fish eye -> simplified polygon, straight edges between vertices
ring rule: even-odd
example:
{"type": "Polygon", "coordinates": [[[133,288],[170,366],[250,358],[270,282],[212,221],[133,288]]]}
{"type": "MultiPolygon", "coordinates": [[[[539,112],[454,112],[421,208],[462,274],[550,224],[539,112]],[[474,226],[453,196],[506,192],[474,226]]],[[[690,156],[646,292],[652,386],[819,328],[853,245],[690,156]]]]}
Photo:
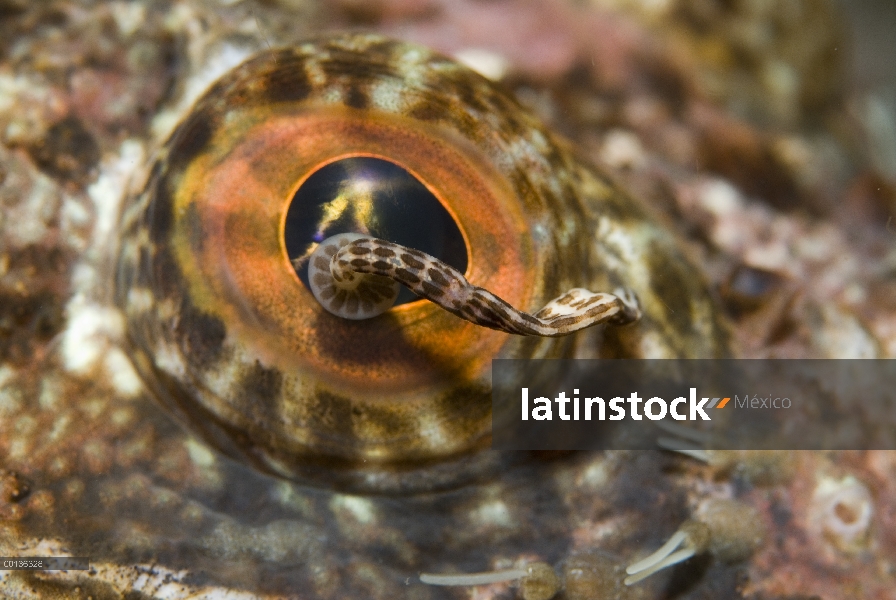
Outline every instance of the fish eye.
{"type": "Polygon", "coordinates": [[[224,76],[202,96],[159,151],[144,190],[131,200],[123,216],[114,296],[127,322],[127,350],[152,395],[191,431],[222,452],[280,477],[362,491],[395,492],[446,487],[495,470],[495,454],[487,452],[491,433],[491,363],[496,358],[558,358],[572,355],[583,339],[567,334],[598,324],[622,325],[639,321],[643,298],[655,316],[674,309],[674,320],[649,318],[602,338],[613,356],[645,349],[671,355],[683,346],[699,356],[722,346],[710,300],[669,241],[607,178],[581,163],[530,114],[487,79],[428,49],[376,36],[348,34],[261,53],[224,76]],[[657,296],[673,279],[677,295],[657,296]],[[390,310],[399,284],[406,287],[390,310]]]}
{"type": "MultiPolygon", "coordinates": [[[[351,489],[382,491],[439,487],[474,475],[489,461],[475,458],[490,442],[491,414],[489,372],[492,358],[518,355],[526,344],[515,336],[477,325],[405,290],[398,306],[373,319],[353,320],[331,314],[309,291],[307,269],[311,256],[326,240],[343,233],[364,234],[435,261],[474,286],[484,286],[514,306],[541,305],[570,279],[551,259],[552,237],[527,236],[535,219],[519,196],[538,204],[538,194],[496,161],[493,124],[472,115],[469,94],[505,103],[486,80],[427,50],[374,36],[346,36],[259,55],[228,74],[200,99],[163,148],[143,192],[124,215],[116,294],[128,320],[129,353],[152,394],[192,431],[225,453],[279,476],[351,489]],[[440,77],[457,89],[439,89],[440,77]]],[[[563,349],[568,343],[548,341],[548,347],[563,349]]]]}

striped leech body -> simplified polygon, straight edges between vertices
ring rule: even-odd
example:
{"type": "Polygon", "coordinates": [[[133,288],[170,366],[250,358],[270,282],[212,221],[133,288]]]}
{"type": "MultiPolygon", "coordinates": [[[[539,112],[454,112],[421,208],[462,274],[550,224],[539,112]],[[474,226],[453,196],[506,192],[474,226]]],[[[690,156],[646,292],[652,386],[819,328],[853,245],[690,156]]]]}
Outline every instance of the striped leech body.
{"type": "Polygon", "coordinates": [[[533,315],[518,310],[487,290],[470,284],[459,271],[429,255],[394,243],[357,234],[347,233],[330,237],[320,244],[311,257],[309,268],[309,286],[316,299],[332,314],[350,319],[372,318],[390,308],[397,297],[399,284],[461,318],[476,324],[512,334],[551,337],[563,336],[599,323],[625,324],[639,319],[637,300],[626,290],[620,290],[616,295],[575,288],[553,300],[533,315]]]}
{"type": "Polygon", "coordinates": [[[492,82],[427,49],[371,35],[344,35],[261,53],[223,77],[199,101],[160,151],[145,187],[124,209],[114,297],[126,316],[128,353],[154,397],[192,431],[222,452],[279,477],[360,492],[400,493],[454,486],[496,468],[496,453],[488,450],[491,412],[489,374],[493,358],[628,357],[710,357],[727,355],[727,340],[708,292],[671,237],[634,200],[492,82]],[[395,280],[427,299],[395,291],[395,280]]]}

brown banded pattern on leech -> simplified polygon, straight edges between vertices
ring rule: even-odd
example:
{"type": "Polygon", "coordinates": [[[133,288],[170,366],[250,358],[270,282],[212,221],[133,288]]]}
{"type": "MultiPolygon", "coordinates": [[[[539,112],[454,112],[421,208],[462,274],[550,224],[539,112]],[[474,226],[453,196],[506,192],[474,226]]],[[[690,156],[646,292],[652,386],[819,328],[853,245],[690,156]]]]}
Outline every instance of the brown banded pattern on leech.
{"type": "Polygon", "coordinates": [[[602,323],[619,324],[631,323],[641,316],[634,294],[626,290],[619,290],[616,295],[575,288],[553,300],[533,315],[518,310],[499,297],[483,288],[470,284],[460,272],[436,258],[398,244],[357,234],[339,234],[323,241],[311,256],[309,268],[309,281],[313,295],[323,307],[334,315],[349,319],[367,319],[383,313],[391,307],[398,292],[398,283],[455,315],[472,323],[511,334],[550,337],[558,337],[602,323]]]}

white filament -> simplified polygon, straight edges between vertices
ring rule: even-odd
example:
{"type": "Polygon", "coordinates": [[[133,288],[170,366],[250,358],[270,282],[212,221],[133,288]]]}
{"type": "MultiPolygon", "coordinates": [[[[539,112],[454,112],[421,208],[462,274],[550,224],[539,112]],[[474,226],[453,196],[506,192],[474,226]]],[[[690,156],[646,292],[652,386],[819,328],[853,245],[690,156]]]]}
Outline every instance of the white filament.
{"type": "Polygon", "coordinates": [[[696,554],[696,548],[686,548],[671,554],[659,562],[635,574],[625,578],[624,585],[631,585],[638,582],[663,569],[670,566],[686,560],[690,558],[696,554]]]}
{"type": "Polygon", "coordinates": [[[511,581],[523,578],[528,574],[527,570],[521,569],[510,569],[511,570],[463,574],[430,574],[424,573],[420,574],[420,581],[426,584],[441,586],[467,586],[486,585],[511,581]]]}
{"type": "Polygon", "coordinates": [[[636,574],[649,568],[659,563],[673,552],[686,539],[687,535],[685,532],[679,530],[661,547],[649,556],[633,564],[626,568],[626,573],[630,575],[636,574]]]}
{"type": "Polygon", "coordinates": [[[691,457],[706,463],[711,463],[711,458],[710,451],[692,448],[693,443],[667,437],[661,437],[657,439],[657,444],[661,449],[677,452],[691,457]]]}

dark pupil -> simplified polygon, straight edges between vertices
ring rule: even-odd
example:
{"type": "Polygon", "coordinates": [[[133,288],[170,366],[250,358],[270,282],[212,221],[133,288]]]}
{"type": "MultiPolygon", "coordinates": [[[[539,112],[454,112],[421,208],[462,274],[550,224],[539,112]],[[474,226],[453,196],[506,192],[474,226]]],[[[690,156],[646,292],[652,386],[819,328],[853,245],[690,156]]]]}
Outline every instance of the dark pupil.
{"type": "MultiPolygon", "coordinates": [[[[466,271],[468,259],[463,238],[455,222],[435,196],[418,180],[402,167],[382,159],[367,157],[353,157],[330,163],[312,174],[297,191],[292,200],[286,217],[284,237],[287,251],[301,281],[307,287],[307,258],[314,249],[314,244],[339,233],[363,233],[420,250],[445,262],[462,272],[466,271]]],[[[395,305],[416,301],[417,296],[403,287],[395,305]]]]}

